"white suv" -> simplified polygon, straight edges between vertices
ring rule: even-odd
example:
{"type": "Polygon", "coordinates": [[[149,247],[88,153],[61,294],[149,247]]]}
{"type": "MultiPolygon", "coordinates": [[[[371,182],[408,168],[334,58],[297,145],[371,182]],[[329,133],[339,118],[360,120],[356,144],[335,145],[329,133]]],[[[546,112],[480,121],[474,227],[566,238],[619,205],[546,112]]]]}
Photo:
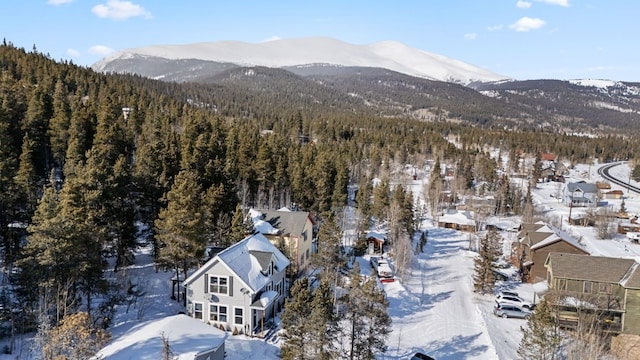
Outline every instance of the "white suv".
{"type": "Polygon", "coordinates": [[[533,305],[530,303],[517,296],[503,294],[501,293],[496,296],[496,300],[495,300],[497,304],[507,304],[514,305],[527,309],[532,309],[533,305]]]}

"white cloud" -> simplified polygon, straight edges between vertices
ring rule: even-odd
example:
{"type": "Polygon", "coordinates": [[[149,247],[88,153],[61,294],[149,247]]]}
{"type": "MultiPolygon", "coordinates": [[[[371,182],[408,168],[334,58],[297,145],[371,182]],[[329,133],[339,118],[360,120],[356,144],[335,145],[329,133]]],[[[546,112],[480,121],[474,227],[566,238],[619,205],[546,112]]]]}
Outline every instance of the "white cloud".
{"type": "Polygon", "coordinates": [[[79,51],[75,49],[70,48],[66,50],[66,52],[67,56],[72,57],[79,57],[81,55],[79,51]]]}
{"type": "Polygon", "coordinates": [[[271,37],[264,39],[263,42],[267,42],[272,41],[281,40],[281,37],[277,36],[271,36],[271,37]]]}
{"type": "Polygon", "coordinates": [[[52,5],[59,5],[73,2],[75,0],[48,0],[47,3],[47,4],[52,5]]]}
{"type": "Polygon", "coordinates": [[[477,37],[478,36],[477,33],[466,33],[468,34],[464,34],[464,38],[468,40],[475,40],[477,37]]]}
{"type": "Polygon", "coordinates": [[[536,1],[545,3],[553,5],[558,5],[564,7],[570,7],[570,5],[569,0],[536,0],[536,1]]]}
{"type": "Polygon", "coordinates": [[[518,8],[527,9],[531,7],[532,5],[532,3],[527,1],[519,0],[518,0],[516,4],[516,5],[518,8]]]}
{"type": "Polygon", "coordinates": [[[111,48],[103,45],[95,45],[91,47],[90,46],[89,53],[96,55],[107,55],[115,51],[111,48]]]}
{"type": "Polygon", "coordinates": [[[518,32],[526,32],[538,29],[545,25],[546,23],[544,20],[536,18],[523,17],[517,21],[513,24],[508,27],[518,32]]]}
{"type": "Polygon", "coordinates": [[[113,20],[123,20],[137,16],[143,16],[146,18],[151,18],[151,13],[146,10],[141,6],[128,1],[112,0],[108,0],[106,4],[100,4],[93,7],[92,12],[97,16],[101,18],[107,18],[113,20]]]}
{"type": "Polygon", "coordinates": [[[505,26],[501,24],[499,25],[489,26],[487,29],[490,31],[498,31],[503,29],[504,27],[505,26]]]}

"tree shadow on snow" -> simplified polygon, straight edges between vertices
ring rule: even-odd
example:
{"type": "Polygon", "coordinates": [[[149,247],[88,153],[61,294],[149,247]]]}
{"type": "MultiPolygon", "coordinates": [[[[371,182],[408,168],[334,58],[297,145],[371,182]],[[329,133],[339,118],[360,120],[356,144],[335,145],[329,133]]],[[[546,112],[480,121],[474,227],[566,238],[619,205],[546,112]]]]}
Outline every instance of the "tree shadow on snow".
{"type": "Polygon", "coordinates": [[[456,360],[465,359],[471,357],[475,357],[484,354],[488,351],[488,346],[483,344],[479,345],[473,343],[481,336],[482,333],[478,333],[474,335],[465,336],[459,335],[455,336],[451,339],[447,340],[434,341],[425,347],[429,355],[438,360],[456,360]]]}

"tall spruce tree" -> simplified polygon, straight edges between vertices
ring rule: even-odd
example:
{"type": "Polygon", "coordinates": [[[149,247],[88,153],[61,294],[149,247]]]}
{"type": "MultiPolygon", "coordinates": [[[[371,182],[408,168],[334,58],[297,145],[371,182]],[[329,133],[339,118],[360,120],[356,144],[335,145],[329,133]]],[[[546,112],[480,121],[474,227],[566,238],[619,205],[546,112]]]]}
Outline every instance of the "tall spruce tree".
{"type": "Polygon", "coordinates": [[[501,238],[497,230],[493,229],[488,230],[486,235],[480,239],[478,254],[474,260],[474,275],[473,273],[474,290],[483,294],[493,291],[496,279],[495,274],[497,267],[494,261],[498,260],[502,253],[501,248],[501,238]]]}
{"type": "Polygon", "coordinates": [[[307,277],[303,277],[295,281],[291,289],[291,296],[286,301],[284,310],[281,316],[284,343],[281,347],[281,358],[285,360],[296,360],[315,359],[308,354],[308,333],[309,317],[312,307],[313,296],[311,290],[307,277]]]}
{"type": "Polygon", "coordinates": [[[176,270],[176,275],[184,274],[185,278],[189,269],[200,264],[204,256],[206,241],[204,218],[201,208],[201,190],[195,173],[188,170],[182,170],[176,177],[173,185],[167,196],[168,200],[167,207],[161,210],[155,222],[156,232],[156,239],[160,247],[159,256],[159,263],[176,270]]]}
{"type": "Polygon", "coordinates": [[[323,279],[318,286],[313,292],[313,299],[311,303],[311,309],[307,323],[310,335],[307,345],[312,353],[312,359],[326,360],[335,359],[339,356],[337,346],[339,342],[340,330],[338,326],[338,320],[334,310],[334,291],[327,279],[323,279]]]}
{"type": "Polygon", "coordinates": [[[351,290],[344,300],[346,311],[345,318],[347,321],[343,323],[345,327],[344,332],[348,337],[348,346],[347,355],[350,360],[354,359],[371,360],[375,359],[377,355],[386,351],[386,342],[388,334],[391,332],[391,319],[387,312],[387,309],[389,304],[384,293],[378,286],[377,282],[373,275],[361,284],[358,282],[352,284],[351,290]]]}
{"type": "Polygon", "coordinates": [[[345,264],[344,258],[341,252],[342,248],[342,232],[336,221],[336,217],[332,213],[328,213],[319,229],[318,236],[318,253],[313,255],[312,262],[316,267],[322,269],[321,276],[329,279],[332,283],[336,281],[338,272],[345,264]]]}

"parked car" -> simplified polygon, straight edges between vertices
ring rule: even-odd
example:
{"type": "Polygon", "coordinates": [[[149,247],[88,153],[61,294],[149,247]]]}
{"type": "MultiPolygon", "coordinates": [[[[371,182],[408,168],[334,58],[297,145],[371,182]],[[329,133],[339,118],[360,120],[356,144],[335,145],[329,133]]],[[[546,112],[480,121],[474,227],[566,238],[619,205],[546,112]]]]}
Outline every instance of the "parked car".
{"type": "Polygon", "coordinates": [[[520,297],[520,296],[517,292],[513,291],[502,290],[496,295],[509,296],[516,297],[520,297]]]}
{"type": "Polygon", "coordinates": [[[495,315],[503,318],[514,318],[529,319],[533,313],[527,309],[521,308],[515,305],[499,304],[495,306],[493,311],[495,315]]]}
{"type": "Polygon", "coordinates": [[[393,278],[393,271],[387,260],[381,257],[371,257],[370,260],[372,266],[375,270],[378,275],[381,279],[389,279],[393,278]]]}
{"type": "Polygon", "coordinates": [[[518,296],[514,296],[508,295],[498,294],[495,300],[497,304],[504,304],[515,305],[524,308],[529,309],[529,310],[533,308],[533,305],[518,296]]]}
{"type": "Polygon", "coordinates": [[[433,358],[425,354],[419,352],[415,354],[414,354],[410,360],[434,360],[433,358]]]}

